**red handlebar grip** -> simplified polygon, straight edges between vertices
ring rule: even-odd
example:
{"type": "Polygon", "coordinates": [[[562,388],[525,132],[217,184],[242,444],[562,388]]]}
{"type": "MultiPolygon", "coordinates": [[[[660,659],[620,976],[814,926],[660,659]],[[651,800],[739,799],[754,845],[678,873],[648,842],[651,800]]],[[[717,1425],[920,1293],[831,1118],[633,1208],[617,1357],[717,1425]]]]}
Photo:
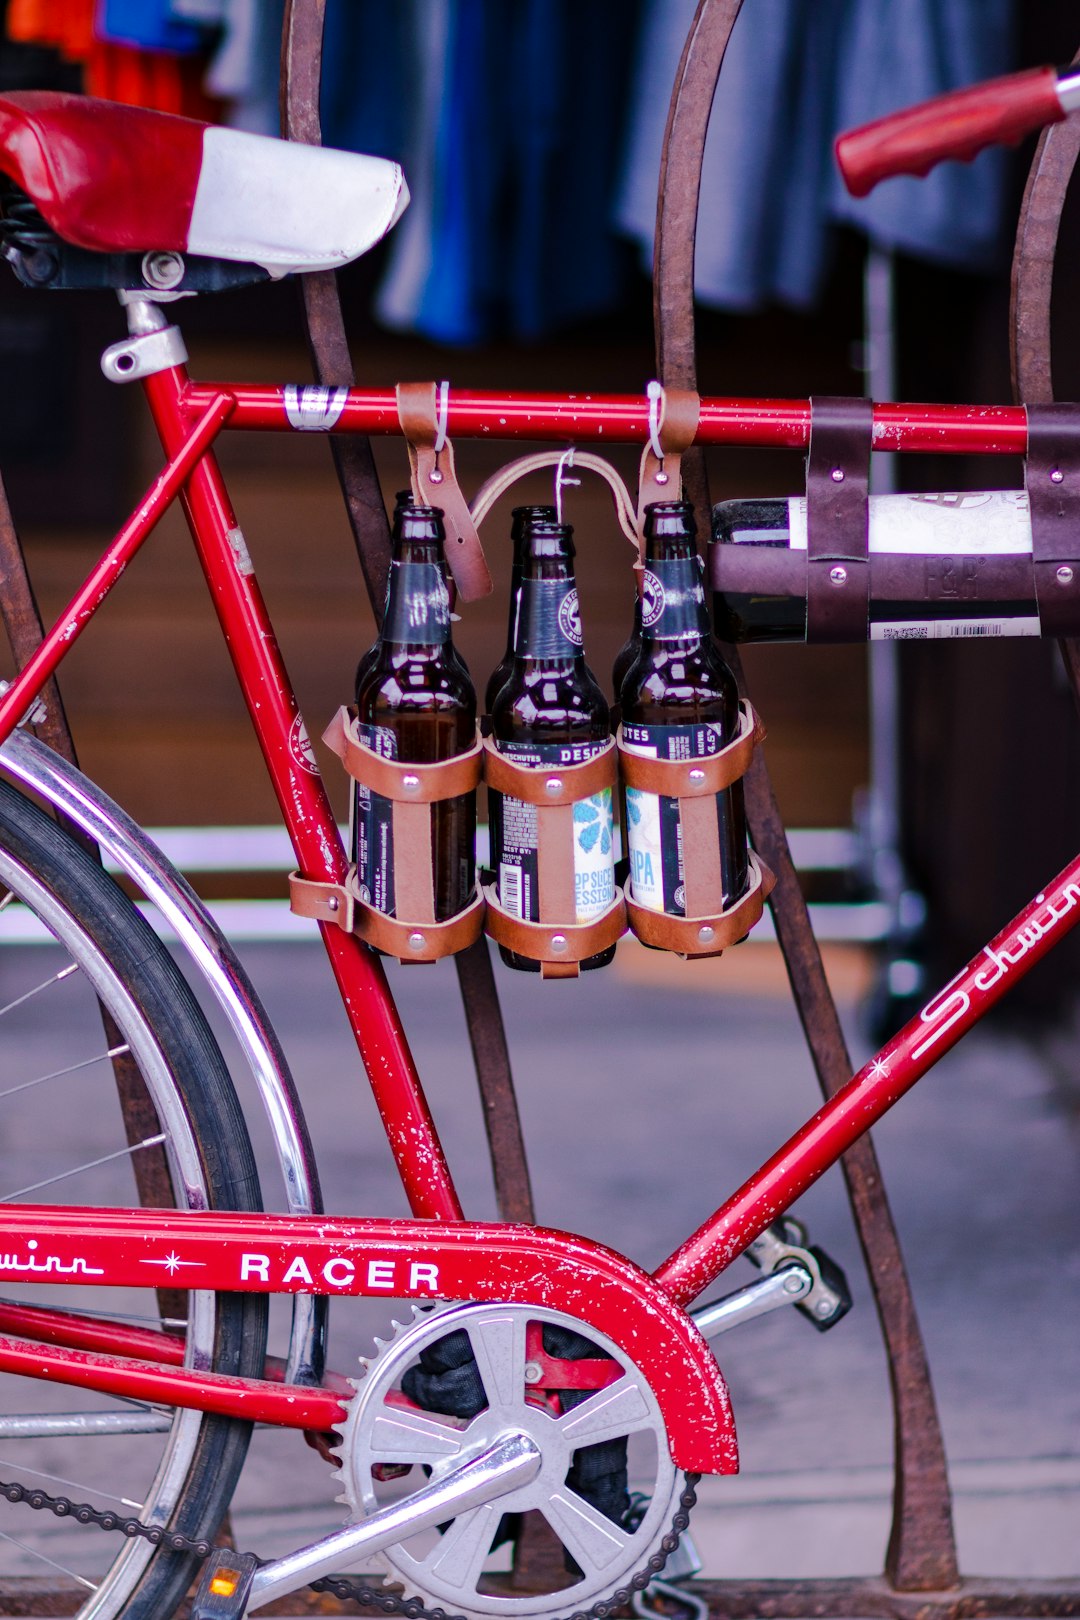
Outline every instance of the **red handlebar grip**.
{"type": "Polygon", "coordinates": [[[892,176],[906,174],[922,176],[944,159],[970,160],[985,147],[996,144],[1014,144],[1027,133],[1066,117],[1057,94],[1057,73],[1053,67],[1042,67],[1003,77],[949,93],[889,115],[838,136],[835,145],[836,159],[848,190],[853,196],[865,196],[879,181],[892,176]]]}

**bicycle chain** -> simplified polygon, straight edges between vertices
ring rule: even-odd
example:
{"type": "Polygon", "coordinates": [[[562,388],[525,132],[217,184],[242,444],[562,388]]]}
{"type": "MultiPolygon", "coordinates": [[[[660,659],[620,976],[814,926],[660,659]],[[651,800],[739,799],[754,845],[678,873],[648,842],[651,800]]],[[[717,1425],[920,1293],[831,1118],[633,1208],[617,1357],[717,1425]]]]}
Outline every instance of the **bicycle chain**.
{"type": "MultiPolygon", "coordinates": [[[[142,1538],[172,1551],[190,1553],[204,1561],[214,1549],[211,1541],[191,1539],[181,1533],[145,1524],[137,1518],[125,1518],[111,1510],[101,1510],[13,1482],[0,1481],[0,1495],[9,1502],[51,1512],[58,1517],[72,1517],[82,1524],[93,1524],[105,1532],[119,1532],[130,1538],[142,1538]]],[[[661,1549],[610,1598],[569,1616],[567,1620],[604,1620],[631,1602],[633,1593],[644,1590],[661,1571],[689,1525],[689,1514],[696,1501],[697,1475],[686,1475],[686,1485],[668,1534],[661,1540],[661,1549]]],[[[428,1610],[417,1598],[403,1599],[381,1588],[367,1587],[359,1577],[327,1576],[308,1584],[311,1590],[354,1602],[385,1614],[406,1616],[406,1620],[465,1620],[464,1616],[450,1615],[439,1606],[428,1610]]]]}

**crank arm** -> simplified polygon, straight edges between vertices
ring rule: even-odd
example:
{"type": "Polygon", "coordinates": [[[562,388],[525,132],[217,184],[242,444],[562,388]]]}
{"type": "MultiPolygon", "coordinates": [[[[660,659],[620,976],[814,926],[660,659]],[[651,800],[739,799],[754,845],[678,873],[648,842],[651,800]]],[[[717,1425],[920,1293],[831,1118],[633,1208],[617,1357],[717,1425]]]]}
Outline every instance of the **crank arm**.
{"type": "Polygon", "coordinates": [[[710,1339],[744,1323],[784,1306],[796,1303],[809,1295],[814,1285],[814,1278],[805,1265],[795,1263],[767,1275],[720,1299],[689,1313],[696,1327],[706,1339],[710,1339]]]}
{"type": "MultiPolygon", "coordinates": [[[[493,1500],[533,1480],[540,1468],[543,1454],[526,1434],[515,1431],[439,1481],[430,1483],[402,1501],[378,1511],[366,1519],[274,1561],[261,1565],[254,1574],[246,1602],[229,1620],[239,1620],[249,1607],[256,1609],[360,1558],[493,1500]]],[[[192,1608],[193,1620],[200,1615],[201,1585],[192,1608]]]]}

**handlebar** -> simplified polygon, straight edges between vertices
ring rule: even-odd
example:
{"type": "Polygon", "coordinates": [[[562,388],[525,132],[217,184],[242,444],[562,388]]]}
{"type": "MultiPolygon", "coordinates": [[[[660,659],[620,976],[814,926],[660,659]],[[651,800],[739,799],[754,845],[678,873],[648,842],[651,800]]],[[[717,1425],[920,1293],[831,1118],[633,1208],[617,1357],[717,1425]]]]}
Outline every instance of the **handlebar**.
{"type": "Polygon", "coordinates": [[[983,149],[994,144],[1014,144],[1028,133],[1062,119],[1080,105],[1080,75],[1071,70],[1063,74],[1046,65],[948,93],[881,118],[840,135],[835,142],[836,159],[849,193],[857,197],[866,195],[881,179],[906,174],[921,176],[945,159],[971,160],[983,149]]]}

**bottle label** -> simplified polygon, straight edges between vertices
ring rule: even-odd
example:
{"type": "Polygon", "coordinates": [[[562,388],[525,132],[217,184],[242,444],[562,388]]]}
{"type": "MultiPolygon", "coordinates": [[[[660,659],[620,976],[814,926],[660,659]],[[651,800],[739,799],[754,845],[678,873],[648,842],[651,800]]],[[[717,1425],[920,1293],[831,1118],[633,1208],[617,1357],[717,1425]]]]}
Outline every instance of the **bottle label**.
{"type": "MultiPolygon", "coordinates": [[[[353,804],[353,838],[358,887],[362,899],[377,910],[394,916],[393,851],[393,805],[391,800],[373,792],[363,784],[356,782],[353,804]]],[[[359,722],[357,729],[359,740],[374,752],[387,759],[397,759],[397,735],[389,728],[359,722]]]]}
{"type": "Polygon", "coordinates": [[[705,605],[705,596],[701,569],[695,556],[682,559],[658,559],[649,563],[643,574],[641,605],[641,625],[656,640],[681,639],[701,632],[705,605]]]}
{"type": "MultiPolygon", "coordinates": [[[[636,903],[648,909],[684,917],[685,899],[681,825],[677,798],[652,794],[627,786],[625,793],[631,895],[636,903]]],[[[713,756],[726,745],[719,726],[710,722],[673,726],[636,724],[623,721],[623,744],[628,752],[657,759],[674,761],[713,756]]],[[[720,817],[726,814],[726,792],[717,795],[720,817]]]]}
{"type": "Polygon", "coordinates": [[[443,570],[437,563],[393,561],[391,565],[386,614],[382,634],[385,641],[435,645],[444,643],[450,635],[450,601],[443,570]]]}
{"type": "MultiPolygon", "coordinates": [[[[606,788],[573,804],[576,922],[583,923],[598,917],[615,899],[612,791],[606,788]]],[[[539,921],[538,817],[536,807],[509,795],[500,795],[499,811],[492,824],[498,828],[497,873],[499,902],[511,915],[526,921],[539,921]]],[[[509,741],[498,743],[499,751],[521,764],[540,766],[563,766],[582,763],[602,750],[603,743],[547,744],[509,741]]]]}
{"type": "Polygon", "coordinates": [[[1015,637],[1039,637],[1041,633],[1040,621],[1037,616],[1019,616],[1000,619],[959,619],[908,621],[884,621],[870,624],[870,641],[881,641],[1015,637]]]}
{"type": "MultiPolygon", "coordinates": [[[[868,542],[870,554],[978,556],[1030,554],[1032,549],[1030,508],[1026,490],[997,490],[993,491],[885,494],[870,496],[868,542]]],[[[790,543],[792,550],[807,550],[807,502],[804,496],[787,500],[790,543]]]]}
{"type": "Polygon", "coordinates": [[[578,593],[573,583],[564,579],[523,579],[517,602],[513,639],[514,651],[519,655],[532,658],[558,660],[572,657],[581,651],[583,642],[578,593]]]}

